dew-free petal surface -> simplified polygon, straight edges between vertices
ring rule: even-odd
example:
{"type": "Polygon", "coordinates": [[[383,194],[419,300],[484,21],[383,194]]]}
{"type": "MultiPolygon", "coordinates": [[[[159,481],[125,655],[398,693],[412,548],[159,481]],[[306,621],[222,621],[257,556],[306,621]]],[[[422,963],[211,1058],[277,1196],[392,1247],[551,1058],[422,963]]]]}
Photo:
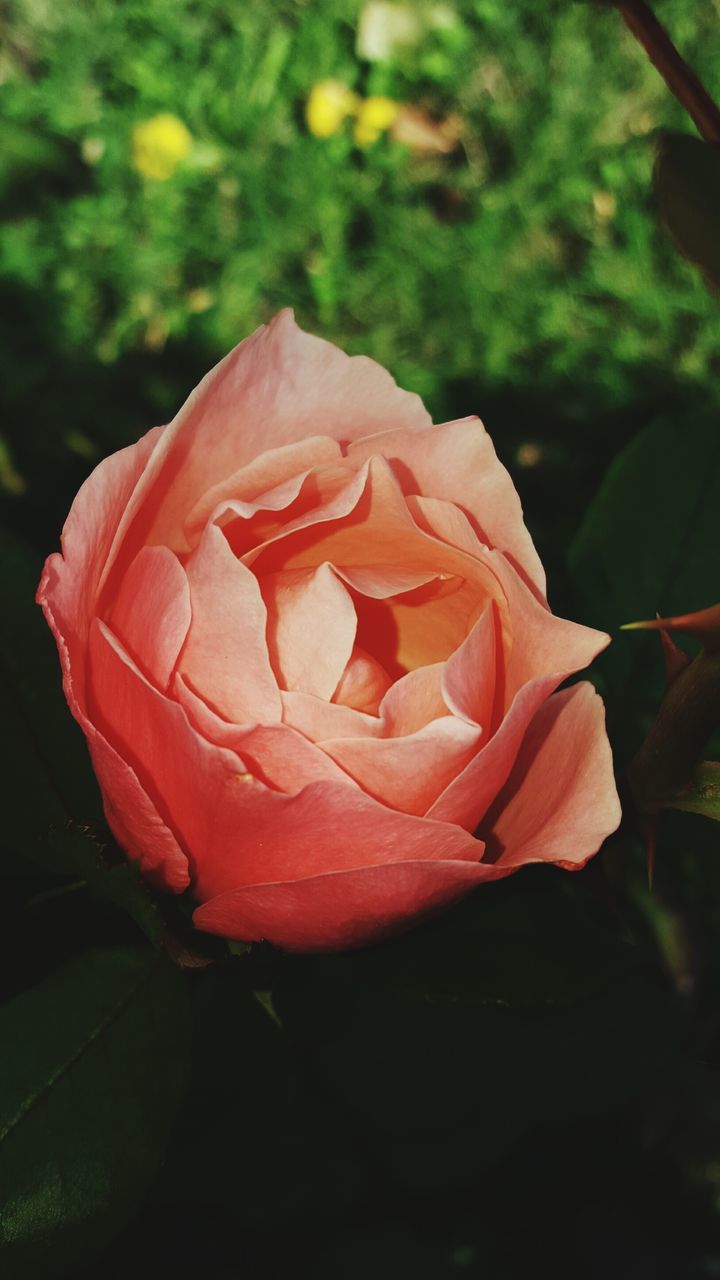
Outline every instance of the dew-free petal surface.
{"type": "Polygon", "coordinates": [[[194,729],[182,707],[149,684],[104,623],[97,623],[91,631],[91,688],[94,720],[150,792],[155,806],[188,855],[196,895],[203,900],[243,884],[291,878],[366,864],[441,858],[474,860],[482,855],[482,843],[458,827],[391,811],[348,782],[316,782],[288,796],[254,779],[241,755],[211,742],[194,729]]]}
{"type": "Polygon", "coordinates": [[[322,434],[336,441],[350,441],[393,425],[418,430],[431,422],[419,396],[400,390],[388,372],[365,356],[350,357],[331,344],[300,330],[287,309],[249,336],[210,371],[187,400],[164,434],[162,450],[157,454],[134,501],[128,505],[117,543],[127,540],[131,555],[145,542],[165,544],[179,550],[188,549],[183,530],[184,519],[205,492],[266,451],[322,434]]]}
{"type": "Polygon", "coordinates": [[[165,547],[146,547],[141,550],[127,570],[108,616],[108,623],[141,667],[160,688],[166,689],[189,629],[191,618],[190,591],[185,571],[174,553],[165,547]]]}
{"type": "Polygon", "coordinates": [[[509,869],[489,865],[448,859],[443,861],[403,861],[383,866],[370,866],[279,883],[256,884],[225,893],[196,908],[193,919],[197,928],[242,941],[267,940],[289,951],[316,952],[359,947],[373,943],[455,902],[480,883],[502,878],[509,869]]]}
{"type": "Polygon", "coordinates": [[[295,728],[313,742],[335,737],[356,736],[381,736],[384,730],[378,716],[338,703],[329,702],[314,695],[301,692],[281,692],[284,722],[295,728]]]}
{"type": "Polygon", "coordinates": [[[514,868],[528,862],[548,861],[572,870],[581,867],[596,852],[603,840],[617,828],[621,814],[606,731],[603,703],[589,682],[582,682],[554,695],[535,713],[507,781],[483,820],[482,831],[488,841],[488,853],[498,865],[514,868]]]}
{"type": "Polygon", "coordinates": [[[242,758],[247,770],[261,781],[279,791],[294,793],[313,782],[326,780],[351,783],[346,773],[324,753],[299,732],[284,724],[264,725],[244,727],[224,721],[178,676],[174,682],[173,695],[186,712],[191,723],[208,741],[237,752],[242,758]]]}
{"type": "Polygon", "coordinates": [[[329,564],[325,563],[313,570],[262,576],[261,589],[267,609],[267,645],[271,663],[280,687],[285,690],[309,693],[328,700],[332,697],[352,653],[357,626],[356,614],[350,595],[329,564]]]}
{"type": "Polygon", "coordinates": [[[85,481],[75,498],[62,531],[61,539],[62,553],[53,553],[47,559],[36,597],[54,634],[63,636],[66,649],[60,653],[65,678],[72,667],[74,695],[82,706],[84,702],[84,651],[91,622],[96,612],[99,587],[115,537],[128,503],[162,434],[162,428],[154,428],[134,444],[103,460],[85,481]]]}
{"type": "Polygon", "coordinates": [[[477,416],[433,426],[420,434],[397,429],[385,432],[378,439],[357,441],[349,447],[349,456],[362,461],[377,452],[389,459],[406,492],[454,502],[471,517],[483,542],[508,554],[541,593],[545,591],[545,574],[529,533],[524,524],[520,500],[510,475],[498,459],[491,439],[477,416]]]}
{"type": "Polygon", "coordinates": [[[388,737],[376,739],[352,738],[324,741],[321,748],[354,778],[366,792],[393,808],[420,815],[425,813],[451,780],[464,766],[477,748],[482,732],[477,728],[450,715],[429,722],[414,733],[401,737],[388,737]]]}
{"type": "Polygon", "coordinates": [[[215,509],[228,500],[238,500],[247,504],[261,506],[264,495],[277,491],[295,479],[295,493],[312,468],[335,462],[342,457],[340,444],[326,437],[312,436],[306,439],[275,448],[269,448],[228,477],[224,477],[203,493],[184,520],[185,535],[191,543],[197,538],[215,509]]]}
{"type": "Polygon", "coordinates": [[[442,676],[442,695],[449,708],[459,717],[482,727],[486,737],[495,729],[496,705],[499,700],[502,707],[504,690],[504,665],[499,619],[492,601],[471,629],[465,640],[445,663],[442,676]]]}
{"type": "Polygon", "coordinates": [[[221,530],[208,524],[199,546],[189,559],[186,568],[191,593],[192,621],[179,669],[193,687],[225,719],[241,724],[273,722],[281,719],[281,704],[276,678],[270,665],[266,637],[267,613],[256,578],[233,554],[221,530]]]}

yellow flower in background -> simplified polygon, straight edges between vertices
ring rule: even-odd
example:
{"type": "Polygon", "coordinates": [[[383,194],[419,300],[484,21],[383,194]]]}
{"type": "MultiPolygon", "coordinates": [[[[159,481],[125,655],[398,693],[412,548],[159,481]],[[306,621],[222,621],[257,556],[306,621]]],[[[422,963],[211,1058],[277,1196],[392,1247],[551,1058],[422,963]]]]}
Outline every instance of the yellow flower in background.
{"type": "Polygon", "coordinates": [[[367,99],[362,102],[358,110],[354,134],[356,143],[360,146],[366,147],[375,142],[393,123],[398,113],[398,105],[392,99],[376,96],[367,99]]]}
{"type": "Polygon", "coordinates": [[[159,180],[170,179],[179,163],[187,157],[192,145],[192,136],[183,122],[171,113],[161,113],[135,126],[132,139],[132,165],[143,177],[159,180]]]}
{"type": "Polygon", "coordinates": [[[321,138],[329,137],[339,132],[346,118],[356,111],[358,101],[355,94],[344,84],[336,80],[328,79],[317,82],[313,87],[306,103],[306,120],[309,131],[315,136],[321,138]]]}

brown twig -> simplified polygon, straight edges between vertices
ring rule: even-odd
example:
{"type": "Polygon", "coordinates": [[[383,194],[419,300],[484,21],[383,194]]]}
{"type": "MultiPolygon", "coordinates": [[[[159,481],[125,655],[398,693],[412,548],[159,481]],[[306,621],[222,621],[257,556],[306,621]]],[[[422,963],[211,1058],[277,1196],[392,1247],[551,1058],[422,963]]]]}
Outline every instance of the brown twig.
{"type": "Polygon", "coordinates": [[[670,90],[692,119],[702,137],[709,143],[720,145],[720,110],[707,92],[697,76],[680,55],[666,31],[645,0],[623,0],[617,6],[628,28],[643,47],[670,90]]]}

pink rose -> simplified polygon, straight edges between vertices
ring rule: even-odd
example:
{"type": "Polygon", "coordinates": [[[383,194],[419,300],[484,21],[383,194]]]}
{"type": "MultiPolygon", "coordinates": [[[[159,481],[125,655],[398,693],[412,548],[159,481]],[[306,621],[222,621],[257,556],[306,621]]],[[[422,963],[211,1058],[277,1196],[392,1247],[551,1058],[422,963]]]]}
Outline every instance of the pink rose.
{"type": "Polygon", "coordinates": [[[565,678],[588,664],[608,640],[601,633],[553,616],[545,600],[543,570],[524,523],[517,493],[477,417],[434,426],[418,397],[400,390],[383,368],[300,331],[286,310],[239,345],[206,376],[173,421],[102,462],[79,491],[63,530],[62,553],[49,556],[37,596],[58,643],[68,704],[86,734],[110,826],[121,845],[154,883],[176,892],[192,887],[197,928],[235,939],[262,939],[299,952],[361,945],[388,933],[531,861],[580,868],[620,821],[601,701],[587,682],[554,692],[565,678]]]}

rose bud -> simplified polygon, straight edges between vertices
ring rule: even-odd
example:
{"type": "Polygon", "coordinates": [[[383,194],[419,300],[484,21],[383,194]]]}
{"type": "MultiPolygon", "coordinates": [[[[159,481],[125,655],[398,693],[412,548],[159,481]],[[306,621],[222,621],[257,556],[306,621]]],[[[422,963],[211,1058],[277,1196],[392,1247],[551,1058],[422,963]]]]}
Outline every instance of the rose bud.
{"type": "Polygon", "coordinates": [[[62,553],[48,557],[37,597],[58,643],[67,702],[85,732],[112,832],[149,881],[175,893],[191,888],[197,928],[236,940],[266,940],[298,952],[367,944],[532,861],[579,869],[619,823],[619,810],[601,701],[587,682],[556,692],[563,679],[589,664],[608,636],[554,616],[546,603],[544,572],[523,521],[518,494],[477,417],[434,426],[418,397],[400,390],[385,369],[302,332],[286,310],[246,339],[206,376],[172,422],[101,462],[79,491],[62,533],[62,553]]]}

